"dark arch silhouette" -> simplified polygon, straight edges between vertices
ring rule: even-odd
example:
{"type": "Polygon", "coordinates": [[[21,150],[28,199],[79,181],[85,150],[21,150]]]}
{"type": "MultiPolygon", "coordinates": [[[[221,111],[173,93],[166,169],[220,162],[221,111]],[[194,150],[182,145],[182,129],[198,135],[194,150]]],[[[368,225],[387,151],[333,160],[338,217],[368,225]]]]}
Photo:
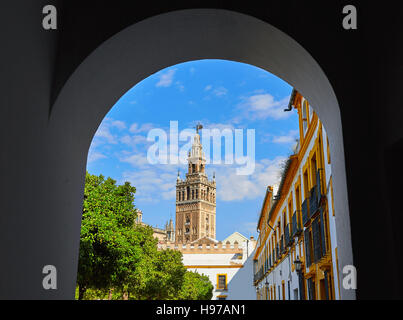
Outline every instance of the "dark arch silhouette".
{"type": "MultiPolygon", "coordinates": [[[[29,246],[39,252],[33,252],[32,271],[22,277],[20,286],[15,287],[15,279],[4,279],[3,288],[24,288],[24,292],[14,289],[8,292],[11,296],[25,296],[31,298],[49,298],[70,299],[74,298],[81,221],[82,199],[87,152],[94,134],[105,115],[120,97],[137,83],[159,70],[186,61],[205,59],[221,59],[247,63],[269,71],[292,85],[309,100],[325,126],[328,133],[331,147],[335,209],[338,213],[337,230],[339,266],[353,263],[342,131],[339,108],[336,96],[325,74],[309,53],[290,37],[265,22],[243,14],[225,10],[207,9],[192,9],[167,13],[152,17],[128,27],[103,43],[84,60],[67,81],[56,98],[48,120],[46,143],[50,165],[47,169],[50,197],[47,204],[47,235],[33,239],[29,246]],[[42,282],[40,267],[46,264],[54,264],[58,269],[58,291],[46,292],[38,283],[42,282]],[[46,241],[54,241],[52,247],[46,241]],[[24,279],[29,279],[24,286],[24,279]]],[[[342,290],[341,299],[355,299],[355,291],[342,290]]],[[[18,267],[23,275],[24,266],[18,267]]]]}

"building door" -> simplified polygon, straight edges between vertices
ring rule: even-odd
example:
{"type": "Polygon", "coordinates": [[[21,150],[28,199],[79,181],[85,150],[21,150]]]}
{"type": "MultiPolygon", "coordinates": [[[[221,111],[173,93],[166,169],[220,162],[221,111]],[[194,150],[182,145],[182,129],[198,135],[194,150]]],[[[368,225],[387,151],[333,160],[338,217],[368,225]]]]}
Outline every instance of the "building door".
{"type": "Polygon", "coordinates": [[[286,283],[282,282],[282,300],[285,300],[285,284],[286,283]]]}
{"type": "Polygon", "coordinates": [[[321,280],[320,280],[319,284],[320,288],[319,288],[320,290],[320,294],[319,292],[320,298],[320,300],[327,300],[326,288],[325,284],[325,280],[323,279],[321,280]]]}
{"type": "Polygon", "coordinates": [[[294,293],[294,297],[293,300],[299,300],[298,289],[297,287],[295,290],[294,288],[294,292],[293,290],[294,293]]]}

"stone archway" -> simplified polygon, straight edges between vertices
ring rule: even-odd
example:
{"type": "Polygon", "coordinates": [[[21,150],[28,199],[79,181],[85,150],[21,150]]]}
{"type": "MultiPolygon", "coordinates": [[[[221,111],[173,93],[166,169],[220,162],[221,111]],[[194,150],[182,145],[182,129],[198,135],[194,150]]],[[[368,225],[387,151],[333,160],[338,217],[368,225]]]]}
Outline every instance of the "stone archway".
{"type": "MultiPolygon", "coordinates": [[[[338,214],[337,229],[339,267],[353,263],[342,131],[339,108],[335,94],[326,76],[311,55],[293,39],[267,23],[246,15],[230,11],[211,9],[194,9],[172,12],[156,16],[135,24],[118,33],[98,47],[90,56],[85,59],[65,84],[56,100],[51,112],[48,127],[48,148],[53,164],[48,170],[49,182],[53,197],[47,210],[58,213],[48,224],[53,226],[49,238],[55,238],[55,245],[42,255],[45,264],[52,263],[58,266],[59,281],[57,298],[72,299],[74,295],[78,255],[82,200],[87,153],[94,134],[105,115],[120,97],[133,86],[153,73],[172,65],[187,61],[205,59],[221,59],[247,63],[269,71],[292,85],[310,101],[326,128],[331,148],[335,210],[338,214]]],[[[39,287],[31,290],[36,298],[48,298],[47,293],[39,287]]],[[[341,289],[341,299],[355,299],[355,292],[341,289]]]]}

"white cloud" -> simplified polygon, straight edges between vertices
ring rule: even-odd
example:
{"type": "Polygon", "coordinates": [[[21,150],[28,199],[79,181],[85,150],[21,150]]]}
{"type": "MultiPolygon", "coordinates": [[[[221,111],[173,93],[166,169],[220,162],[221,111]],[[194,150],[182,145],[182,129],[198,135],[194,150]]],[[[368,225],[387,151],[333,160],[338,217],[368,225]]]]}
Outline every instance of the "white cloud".
{"type": "Polygon", "coordinates": [[[138,135],[129,136],[131,135],[126,135],[120,138],[120,142],[129,146],[134,147],[139,146],[137,145],[142,145],[150,143],[147,139],[147,137],[146,136],[138,135]]]}
{"type": "Polygon", "coordinates": [[[248,199],[255,199],[261,197],[263,197],[267,186],[276,184],[279,180],[279,174],[281,170],[281,163],[287,158],[283,157],[277,157],[272,160],[265,159],[257,162],[256,164],[254,173],[250,175],[236,175],[236,165],[227,165],[215,166],[216,170],[217,192],[217,196],[220,200],[227,201],[238,201],[248,199]]]}
{"type": "Polygon", "coordinates": [[[136,133],[147,132],[155,127],[154,126],[152,123],[146,123],[139,125],[138,123],[134,123],[130,126],[129,131],[132,133],[136,133]]]}
{"type": "Polygon", "coordinates": [[[286,97],[280,100],[275,100],[273,96],[267,93],[257,94],[244,98],[244,102],[239,105],[244,110],[247,117],[253,120],[261,119],[263,120],[269,117],[276,120],[288,118],[291,113],[283,110],[287,108],[289,101],[289,97],[286,97]]]}
{"type": "Polygon", "coordinates": [[[123,157],[119,159],[121,160],[119,161],[128,163],[136,167],[143,167],[149,164],[147,157],[145,155],[138,153],[136,153],[129,156],[123,157]]]}
{"type": "MultiPolygon", "coordinates": [[[[280,175],[281,165],[285,158],[283,157],[278,157],[272,160],[262,160],[257,163],[255,171],[252,175],[237,175],[236,172],[237,165],[209,165],[207,174],[211,180],[214,170],[216,175],[217,191],[217,199],[224,201],[238,201],[255,199],[264,197],[265,191],[268,185],[274,185],[278,184],[280,175]]],[[[135,168],[125,171],[122,175],[123,181],[129,181],[137,188],[136,199],[143,201],[147,201],[158,202],[162,200],[174,200],[176,191],[176,182],[178,165],[153,165],[149,164],[145,155],[139,154],[133,154],[119,159],[123,162],[129,163],[135,168]]],[[[186,167],[184,164],[180,170],[182,179],[185,178],[186,167]]]]}
{"type": "Polygon", "coordinates": [[[274,136],[272,140],[273,143],[280,144],[290,144],[295,143],[297,138],[298,138],[298,130],[290,130],[286,135],[274,136]]]}
{"type": "Polygon", "coordinates": [[[110,125],[109,121],[103,121],[96,132],[93,140],[102,140],[102,142],[106,142],[112,144],[116,144],[117,142],[117,137],[111,133],[110,129],[110,125]]]}
{"type": "Polygon", "coordinates": [[[186,89],[185,88],[183,84],[179,81],[178,81],[175,83],[178,89],[182,92],[186,89]]]}
{"type": "Polygon", "coordinates": [[[91,163],[99,159],[106,158],[108,158],[105,155],[99,152],[97,152],[90,150],[90,152],[88,154],[87,162],[90,163],[91,163]]]}
{"type": "Polygon", "coordinates": [[[228,90],[226,88],[222,87],[217,87],[219,88],[214,89],[214,91],[213,91],[216,96],[219,97],[227,94],[228,90]]]}
{"type": "Polygon", "coordinates": [[[255,233],[257,230],[257,221],[253,221],[255,222],[247,222],[243,223],[240,227],[241,232],[250,233],[255,233]]]}
{"type": "Polygon", "coordinates": [[[124,121],[116,120],[112,122],[111,125],[113,127],[115,127],[119,129],[120,130],[122,130],[126,128],[126,125],[124,121]]]}
{"type": "MultiPolygon", "coordinates": [[[[204,91],[211,91],[211,94],[215,95],[216,97],[220,97],[225,95],[228,93],[228,89],[227,89],[224,87],[223,86],[217,87],[214,88],[213,85],[209,84],[204,89],[204,91]]],[[[210,99],[210,95],[206,97],[204,98],[206,99],[210,99]]]]}
{"type": "Polygon", "coordinates": [[[164,73],[161,74],[159,80],[156,85],[158,87],[167,87],[171,86],[176,70],[177,69],[171,69],[169,70],[168,70],[164,73]]]}
{"type": "MultiPolygon", "coordinates": [[[[143,170],[129,171],[124,172],[122,176],[125,181],[129,181],[132,185],[136,186],[136,199],[149,202],[158,202],[161,200],[174,200],[176,196],[176,167],[159,165],[158,167],[149,165],[146,164],[143,170]],[[171,168],[165,168],[167,167],[173,167],[171,168]]],[[[131,156],[129,160],[136,159],[138,157],[131,156]]],[[[134,160],[131,164],[137,166],[134,160]]]]}

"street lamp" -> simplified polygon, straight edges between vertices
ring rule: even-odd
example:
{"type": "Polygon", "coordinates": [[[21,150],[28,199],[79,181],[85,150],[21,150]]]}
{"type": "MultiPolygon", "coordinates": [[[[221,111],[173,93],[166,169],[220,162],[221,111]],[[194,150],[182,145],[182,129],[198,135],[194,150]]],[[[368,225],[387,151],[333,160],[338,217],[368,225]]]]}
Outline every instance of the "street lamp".
{"type": "Polygon", "coordinates": [[[259,293],[259,288],[260,287],[256,286],[256,292],[257,300],[261,300],[259,298],[260,295],[261,297],[260,291],[259,293]]]}
{"type": "Polygon", "coordinates": [[[302,261],[300,260],[298,254],[297,257],[295,261],[294,262],[295,269],[298,275],[299,283],[300,300],[304,300],[304,292],[302,272],[302,261]]]}
{"type": "Polygon", "coordinates": [[[298,255],[297,258],[294,262],[295,268],[298,274],[299,272],[300,274],[302,267],[302,261],[300,261],[298,255]]]}
{"type": "Polygon", "coordinates": [[[268,301],[268,294],[269,288],[269,284],[267,280],[267,277],[266,280],[264,284],[266,289],[266,298],[268,301]]]}

